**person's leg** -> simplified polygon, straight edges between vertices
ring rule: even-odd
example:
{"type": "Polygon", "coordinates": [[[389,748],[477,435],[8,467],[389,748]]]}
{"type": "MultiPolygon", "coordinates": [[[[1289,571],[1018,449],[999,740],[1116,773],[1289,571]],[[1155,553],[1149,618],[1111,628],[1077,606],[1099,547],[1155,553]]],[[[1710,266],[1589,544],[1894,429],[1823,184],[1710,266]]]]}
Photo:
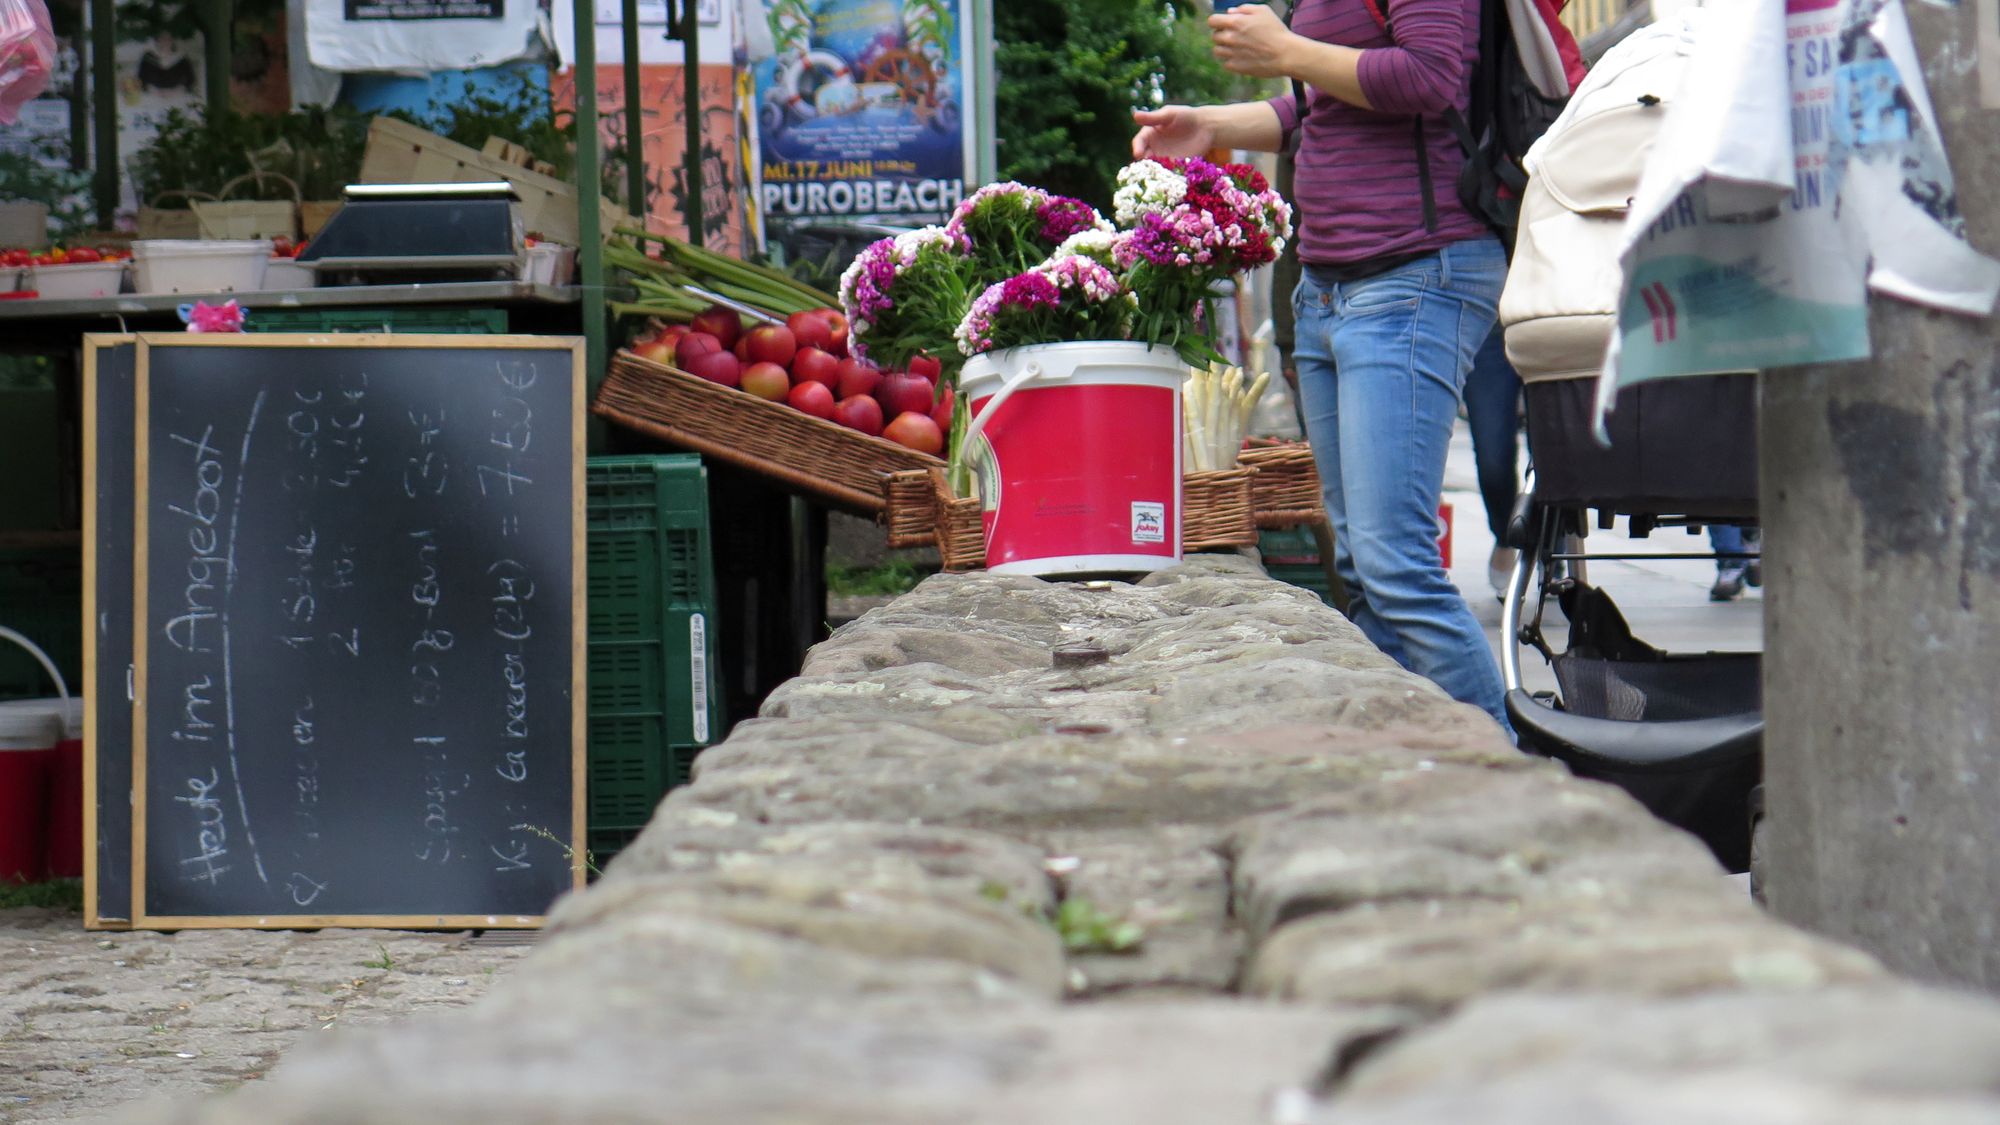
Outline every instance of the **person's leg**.
{"type": "Polygon", "coordinates": [[[1499,672],[1482,629],[1442,566],[1434,521],[1461,388],[1474,354],[1490,332],[1506,264],[1497,241],[1483,240],[1450,247],[1440,255],[1366,280],[1340,286],[1334,306],[1333,349],[1337,371],[1337,425],[1347,551],[1374,624],[1363,628],[1397,638],[1401,664],[1435,682],[1454,698],[1482,707],[1507,729],[1499,672]]]}
{"type": "Polygon", "coordinates": [[[1496,325],[1476,354],[1463,393],[1482,501],[1494,545],[1488,559],[1488,581],[1496,595],[1503,597],[1519,552],[1503,543],[1504,531],[1518,492],[1518,436],[1520,428],[1520,379],[1505,356],[1503,334],[1496,325]]]}
{"type": "Polygon", "coordinates": [[[1520,379],[1506,358],[1502,334],[1496,326],[1476,354],[1464,388],[1464,400],[1476,465],[1478,482],[1489,529],[1498,543],[1519,491],[1518,454],[1520,379]]]}
{"type": "Polygon", "coordinates": [[[1294,365],[1305,427],[1322,487],[1322,497],[1333,539],[1335,569],[1348,594],[1348,614],[1376,646],[1400,663],[1405,663],[1397,636],[1386,630],[1368,608],[1368,600],[1353,564],[1343,489],[1341,431],[1332,336],[1334,290],[1321,287],[1305,276],[1294,293],[1294,365]]]}
{"type": "MultiPolygon", "coordinates": [[[[1747,573],[1747,563],[1745,559],[1717,557],[1716,562],[1716,577],[1709,593],[1711,601],[1730,601],[1741,594],[1747,573]]],[[[1707,530],[1711,549],[1719,555],[1741,554],[1746,548],[1742,529],[1734,525],[1711,524],[1707,530]]]]}

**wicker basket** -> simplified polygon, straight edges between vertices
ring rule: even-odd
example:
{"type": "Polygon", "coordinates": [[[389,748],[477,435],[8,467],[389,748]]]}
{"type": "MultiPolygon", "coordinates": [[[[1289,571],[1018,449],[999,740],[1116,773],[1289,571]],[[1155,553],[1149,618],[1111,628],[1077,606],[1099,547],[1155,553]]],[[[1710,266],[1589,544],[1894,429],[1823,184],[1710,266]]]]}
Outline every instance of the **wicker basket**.
{"type": "Polygon", "coordinates": [[[961,498],[954,495],[942,470],[935,470],[931,474],[936,515],[934,536],[943,568],[948,571],[963,571],[982,568],[985,564],[985,539],[982,506],[976,497],[961,498]]]}
{"type": "Polygon", "coordinates": [[[803,414],[791,408],[621,351],[613,358],[592,406],[593,413],[626,427],[770,477],[843,510],[872,517],[885,510],[883,477],[901,471],[943,471],[943,460],[803,414]]]}
{"type": "Polygon", "coordinates": [[[1252,491],[1257,469],[1240,467],[1229,470],[1188,472],[1184,476],[1182,494],[1182,547],[1184,551],[1199,551],[1254,545],[1258,542],[1257,527],[1253,519],[1252,491]]]}
{"type": "Polygon", "coordinates": [[[1251,502],[1255,526],[1264,530],[1313,524],[1325,520],[1320,482],[1309,445],[1304,442],[1280,442],[1246,449],[1240,454],[1239,464],[1257,470],[1251,482],[1251,502]]]}
{"type": "Polygon", "coordinates": [[[905,470],[888,475],[884,480],[884,510],[879,518],[886,528],[886,545],[896,549],[929,546],[936,543],[936,494],[929,470],[905,470]]]}

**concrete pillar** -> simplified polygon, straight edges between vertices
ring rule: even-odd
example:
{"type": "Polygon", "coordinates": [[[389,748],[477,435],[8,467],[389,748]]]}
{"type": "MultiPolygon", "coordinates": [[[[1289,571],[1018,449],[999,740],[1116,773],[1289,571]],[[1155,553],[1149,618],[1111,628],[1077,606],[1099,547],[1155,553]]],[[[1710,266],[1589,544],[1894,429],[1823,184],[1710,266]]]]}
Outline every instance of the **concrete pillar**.
{"type": "MultiPolygon", "coordinates": [[[[1761,451],[1766,587],[1766,829],[1763,872],[1769,906],[1781,917],[1868,948],[1898,971],[2000,990],[2000,589],[2000,320],[1964,318],[1878,298],[1871,316],[1875,356],[1871,361],[1771,373],[1763,380],[1761,451]]],[[[1907,5],[1974,244],[1991,255],[2000,247],[2000,113],[1978,105],[1975,17],[1987,4],[1907,5]]]]}

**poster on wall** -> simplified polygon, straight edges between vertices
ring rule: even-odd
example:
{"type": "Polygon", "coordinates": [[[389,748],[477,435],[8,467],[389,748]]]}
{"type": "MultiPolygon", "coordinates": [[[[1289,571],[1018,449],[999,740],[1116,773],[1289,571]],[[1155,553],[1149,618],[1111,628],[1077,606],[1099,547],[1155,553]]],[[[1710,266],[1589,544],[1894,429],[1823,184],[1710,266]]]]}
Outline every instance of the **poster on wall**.
{"type": "Polygon", "coordinates": [[[2000,293],[2000,264],[1970,248],[1954,180],[1902,5],[1888,0],[1754,0],[1707,12],[1680,98],[1668,110],[1624,229],[1625,280],[1617,329],[1599,391],[1599,414],[1609,409],[1620,387],[1651,378],[1855,360],[1869,356],[1868,299],[1870,291],[1950,311],[1983,317],[2000,293]]]}
{"type": "MultiPolygon", "coordinates": [[[[645,220],[648,230],[685,239],[689,195],[685,164],[686,139],[683,67],[646,64],[640,67],[641,109],[638,119],[646,182],[645,220]]],[[[705,245],[733,253],[744,253],[743,170],[736,135],[731,66],[701,66],[702,142],[700,205],[705,245]]],[[[622,69],[614,68],[597,72],[597,99],[601,134],[607,155],[623,149],[632,120],[625,107],[622,69]]],[[[558,112],[566,112],[574,106],[574,70],[552,77],[552,97],[558,112]]],[[[607,196],[625,203],[625,183],[621,173],[607,189],[607,196]]]]}
{"type": "Polygon", "coordinates": [[[761,0],[776,53],[755,65],[759,177],[758,202],[768,239],[783,243],[788,232],[804,225],[867,222],[912,226],[944,219],[963,198],[974,157],[964,119],[970,95],[964,62],[971,50],[968,23],[961,0],[761,0]]]}

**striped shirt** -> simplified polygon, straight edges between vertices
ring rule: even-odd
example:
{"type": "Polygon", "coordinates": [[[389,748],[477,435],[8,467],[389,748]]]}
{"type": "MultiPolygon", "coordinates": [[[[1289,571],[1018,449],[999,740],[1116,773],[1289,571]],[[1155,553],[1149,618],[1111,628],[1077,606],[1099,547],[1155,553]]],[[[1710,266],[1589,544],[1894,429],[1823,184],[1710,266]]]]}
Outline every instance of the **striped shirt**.
{"type": "MultiPolygon", "coordinates": [[[[1454,185],[1465,158],[1442,113],[1451,105],[1466,113],[1472,67],[1478,45],[1480,0],[1387,0],[1385,8],[1394,39],[1375,22],[1364,0],[1298,0],[1293,30],[1311,39],[1364,49],[1358,61],[1358,81],[1373,110],[1359,108],[1309,88],[1303,138],[1297,152],[1294,200],[1300,214],[1299,253],[1306,264],[1343,265],[1378,257],[1425,252],[1489,233],[1487,227],[1462,207],[1454,185]],[[1423,122],[1437,217],[1436,230],[1426,230],[1414,122],[1423,122]]],[[[1294,98],[1290,92],[1270,100],[1289,141],[1300,124],[1294,98]]]]}

